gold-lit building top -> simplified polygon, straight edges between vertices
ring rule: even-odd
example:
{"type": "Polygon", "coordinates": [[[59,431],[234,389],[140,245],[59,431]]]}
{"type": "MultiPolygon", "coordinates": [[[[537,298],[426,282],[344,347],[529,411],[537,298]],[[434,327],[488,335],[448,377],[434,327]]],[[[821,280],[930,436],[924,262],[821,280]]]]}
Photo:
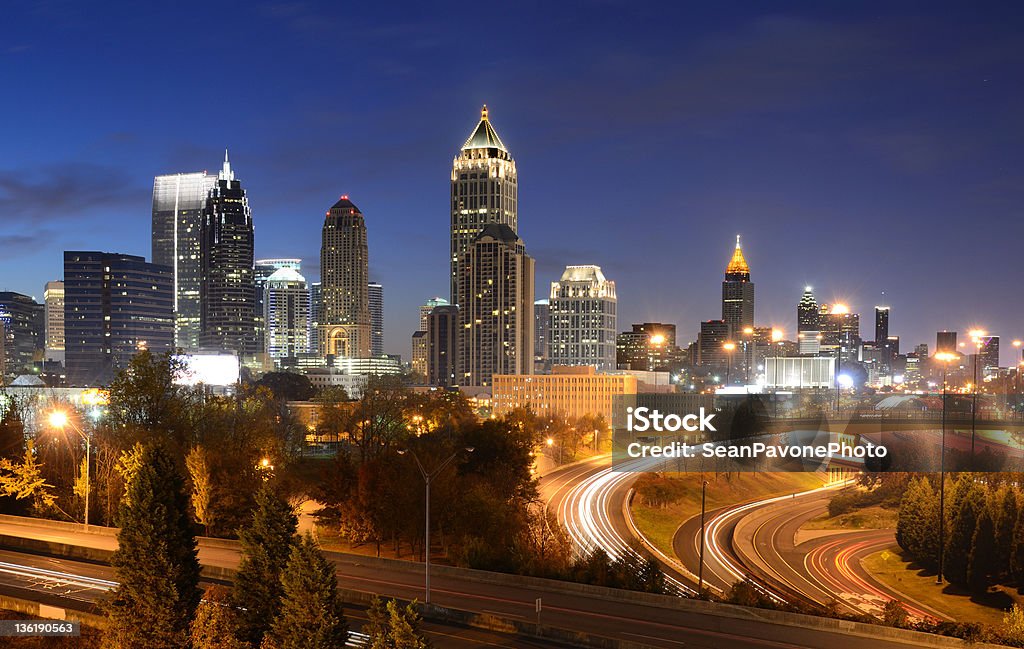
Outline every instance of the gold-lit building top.
{"type": "Polygon", "coordinates": [[[737,234],[735,250],[726,270],[726,275],[737,274],[750,274],[750,269],[746,261],[742,252],[740,238],[737,234]]]}

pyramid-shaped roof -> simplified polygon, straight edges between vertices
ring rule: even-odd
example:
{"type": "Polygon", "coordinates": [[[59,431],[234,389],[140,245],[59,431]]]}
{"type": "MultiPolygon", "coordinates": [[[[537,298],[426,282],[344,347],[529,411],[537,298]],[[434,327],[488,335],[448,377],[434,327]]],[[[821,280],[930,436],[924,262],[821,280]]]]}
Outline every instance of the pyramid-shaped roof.
{"type": "Polygon", "coordinates": [[[352,209],[357,212],[361,213],[358,207],[353,204],[349,199],[348,195],[342,195],[339,199],[330,209],[352,209]]]}
{"type": "Polygon", "coordinates": [[[464,144],[462,150],[477,149],[487,149],[494,148],[508,153],[508,150],[503,143],[489,121],[487,108],[485,104],[481,111],[481,120],[464,144]]]}
{"type": "Polygon", "coordinates": [[[477,241],[489,237],[505,243],[516,243],[520,240],[517,234],[507,224],[493,223],[488,223],[483,228],[474,240],[477,241]]]}
{"type": "Polygon", "coordinates": [[[739,235],[737,235],[735,250],[726,270],[726,275],[737,274],[750,274],[750,269],[743,255],[739,235]]]}

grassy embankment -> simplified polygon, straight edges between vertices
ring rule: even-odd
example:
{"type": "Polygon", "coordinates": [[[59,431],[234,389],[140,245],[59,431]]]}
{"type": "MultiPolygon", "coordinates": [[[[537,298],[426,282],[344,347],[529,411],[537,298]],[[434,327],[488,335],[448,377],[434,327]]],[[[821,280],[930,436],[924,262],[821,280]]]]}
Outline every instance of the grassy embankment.
{"type": "MultiPolygon", "coordinates": [[[[638,528],[660,550],[672,556],[672,539],[678,527],[691,517],[700,513],[702,478],[710,481],[707,490],[707,511],[734,504],[814,489],[823,485],[823,479],[815,473],[746,473],[708,474],[685,474],[675,477],[659,479],[666,481],[659,490],[666,495],[667,502],[652,504],[639,495],[633,499],[632,512],[638,528]]],[[[643,491],[643,481],[650,478],[644,476],[639,479],[637,484],[643,491]]]]}

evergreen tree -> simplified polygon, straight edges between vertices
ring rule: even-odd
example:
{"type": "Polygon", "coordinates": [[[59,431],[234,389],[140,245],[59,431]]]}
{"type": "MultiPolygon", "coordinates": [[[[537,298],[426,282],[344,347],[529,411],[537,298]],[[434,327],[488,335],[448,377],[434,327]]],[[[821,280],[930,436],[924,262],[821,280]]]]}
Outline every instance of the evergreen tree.
{"type": "Polygon", "coordinates": [[[189,646],[190,625],[200,600],[199,577],[196,543],[190,520],[183,479],[169,453],[160,446],[147,446],[142,453],[140,465],[129,487],[129,504],[122,505],[119,517],[118,547],[111,560],[120,582],[109,605],[110,624],[107,631],[112,645],[122,649],[178,649],[189,646]]]}
{"type": "Polygon", "coordinates": [[[236,639],[235,635],[236,631],[234,613],[226,596],[220,587],[213,587],[206,592],[204,600],[199,604],[191,629],[191,649],[252,649],[252,645],[236,639]]]}
{"type": "Polygon", "coordinates": [[[284,595],[278,615],[269,634],[272,645],[281,649],[336,649],[345,645],[348,633],[342,605],[338,595],[336,575],[333,566],[326,560],[311,536],[307,534],[292,549],[290,558],[281,579],[284,595]]]}
{"type": "Polygon", "coordinates": [[[950,512],[951,524],[947,527],[948,531],[945,556],[945,575],[951,583],[967,586],[970,561],[970,553],[980,515],[985,506],[985,496],[983,487],[974,482],[973,476],[965,474],[957,481],[955,490],[957,507],[950,512]]]}
{"type": "Polygon", "coordinates": [[[997,556],[996,561],[997,575],[1011,574],[1011,555],[1014,545],[1014,529],[1017,521],[1019,504],[1016,488],[1008,485],[1001,490],[997,502],[998,508],[995,531],[995,540],[997,556]]]}
{"type": "Polygon", "coordinates": [[[422,634],[419,629],[420,618],[415,609],[414,602],[402,607],[394,600],[390,600],[385,603],[375,597],[368,612],[368,622],[363,631],[369,638],[369,649],[429,649],[430,643],[422,634]]]}
{"type": "Polygon", "coordinates": [[[259,644],[273,622],[280,608],[283,594],[282,575],[291,555],[297,527],[297,519],[289,503],[277,494],[266,482],[258,491],[250,525],[239,533],[242,549],[242,558],[235,578],[232,602],[238,609],[238,637],[255,645],[259,644]]]}
{"type": "Polygon", "coordinates": [[[1024,502],[1022,502],[1022,506],[1018,508],[1017,517],[1013,531],[1011,548],[1010,549],[1010,573],[1015,582],[1019,585],[1024,585],[1024,502]]]}
{"type": "Polygon", "coordinates": [[[978,516],[975,533],[972,540],[969,555],[968,576],[968,584],[972,591],[984,594],[991,582],[990,576],[997,572],[997,550],[995,540],[995,524],[989,507],[983,507],[978,516]]]}
{"type": "Polygon", "coordinates": [[[929,480],[923,477],[910,479],[900,506],[897,524],[897,542],[910,556],[923,565],[933,569],[937,566],[938,554],[938,524],[939,505],[938,497],[929,480]]]}

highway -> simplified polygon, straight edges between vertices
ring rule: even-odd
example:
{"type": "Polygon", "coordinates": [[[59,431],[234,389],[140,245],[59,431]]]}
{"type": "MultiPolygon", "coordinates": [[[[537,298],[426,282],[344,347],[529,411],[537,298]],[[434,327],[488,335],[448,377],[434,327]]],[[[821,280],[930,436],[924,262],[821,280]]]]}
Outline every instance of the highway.
{"type": "MultiPolygon", "coordinates": [[[[711,613],[719,608],[678,607],[670,597],[638,601],[627,596],[601,596],[570,592],[555,582],[536,581],[528,584],[494,583],[486,579],[473,578],[471,571],[459,571],[451,575],[434,574],[432,594],[435,605],[522,620],[535,620],[535,599],[543,599],[542,623],[548,626],[580,631],[654,648],[735,648],[740,649],[798,647],[833,649],[837,646],[860,649],[914,646],[904,643],[829,630],[779,624],[757,610],[743,610],[727,618],[711,613]]],[[[112,569],[104,566],[6,551],[0,557],[6,571],[0,573],[0,585],[24,592],[82,598],[102,596],[104,582],[115,581],[112,569]],[[40,569],[62,574],[46,575],[40,569]]],[[[402,599],[422,598],[422,573],[407,568],[382,568],[382,564],[362,556],[328,553],[335,564],[341,587],[402,599]]],[[[432,625],[428,627],[438,647],[469,647],[492,646],[538,647],[554,645],[514,636],[432,625]]],[[[116,542],[113,537],[31,524],[17,524],[0,522],[0,535],[12,535],[89,546],[110,546],[116,542]]],[[[230,547],[213,547],[203,542],[199,553],[206,565],[237,564],[239,551],[230,547]]]]}

